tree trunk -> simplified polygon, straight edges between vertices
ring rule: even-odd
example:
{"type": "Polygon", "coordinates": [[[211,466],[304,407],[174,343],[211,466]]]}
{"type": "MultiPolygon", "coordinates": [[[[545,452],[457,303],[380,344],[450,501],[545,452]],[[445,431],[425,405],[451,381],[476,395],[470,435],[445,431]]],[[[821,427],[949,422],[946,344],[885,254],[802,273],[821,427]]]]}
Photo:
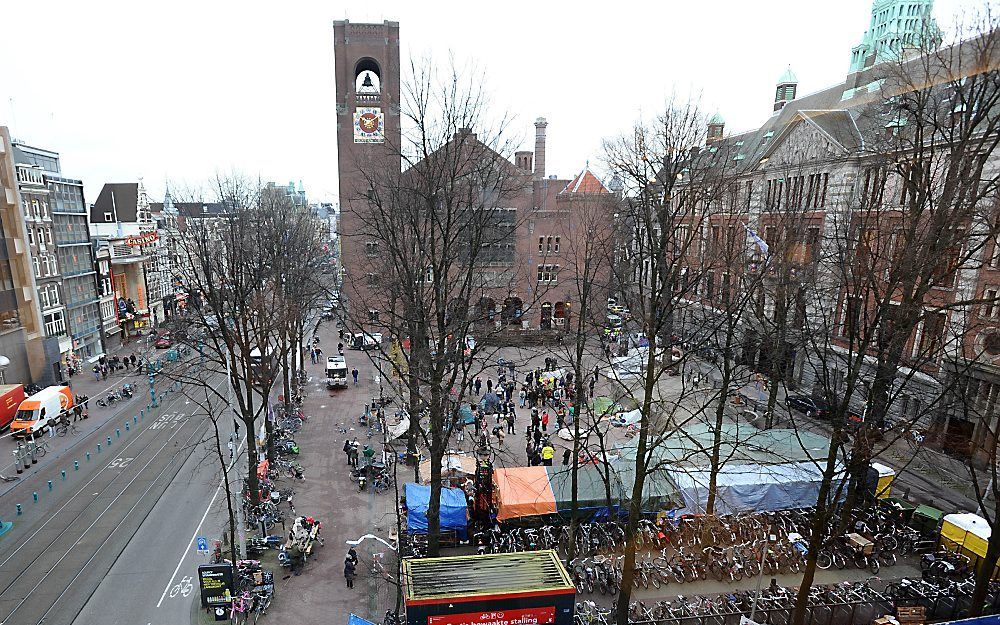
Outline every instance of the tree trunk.
{"type": "Polygon", "coordinates": [[[792,619],[792,625],[805,625],[805,619],[811,587],[814,579],[819,550],[824,547],[824,534],[830,516],[829,511],[830,507],[828,502],[833,488],[833,480],[837,471],[837,463],[841,434],[839,429],[835,428],[832,434],[817,500],[811,523],[812,527],[808,541],[808,552],[804,574],[797,593],[792,619]]]}
{"type": "Polygon", "coordinates": [[[439,556],[440,542],[440,503],[442,486],[441,467],[444,449],[444,407],[443,402],[447,401],[447,397],[442,397],[442,392],[438,384],[431,384],[431,422],[429,426],[431,433],[430,458],[430,498],[427,511],[428,527],[428,557],[435,557],[439,556]]]}
{"type": "Polygon", "coordinates": [[[236,539],[236,519],[233,504],[231,487],[229,481],[228,467],[222,451],[220,435],[218,425],[218,419],[210,416],[213,427],[215,440],[215,449],[223,475],[223,483],[225,488],[228,518],[229,532],[229,540],[231,551],[232,562],[236,562],[240,559],[238,555],[236,539]]]}
{"type": "MultiPolygon", "coordinates": [[[[648,351],[645,374],[644,387],[645,394],[641,411],[635,463],[635,479],[629,503],[629,511],[625,531],[626,539],[621,587],[617,602],[617,612],[614,617],[616,625],[629,625],[629,606],[633,587],[636,553],[635,535],[642,512],[642,498],[647,468],[646,456],[650,428],[652,399],[656,381],[656,365],[655,334],[648,337],[651,347],[648,351]]],[[[651,314],[646,318],[652,318],[651,314]]]]}
{"type": "Polygon", "coordinates": [[[990,583],[1000,557],[1000,532],[993,531],[989,540],[986,555],[980,563],[980,567],[977,571],[975,577],[975,586],[970,601],[970,617],[983,615],[990,583]]]}

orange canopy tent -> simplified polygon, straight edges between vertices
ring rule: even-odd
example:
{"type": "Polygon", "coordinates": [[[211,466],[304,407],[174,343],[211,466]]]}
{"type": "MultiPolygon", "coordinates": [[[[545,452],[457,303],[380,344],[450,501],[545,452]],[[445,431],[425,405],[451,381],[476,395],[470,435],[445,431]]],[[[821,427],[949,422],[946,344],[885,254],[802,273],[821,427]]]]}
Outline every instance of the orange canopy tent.
{"type": "Polygon", "coordinates": [[[544,465],[535,467],[499,468],[494,471],[494,481],[497,504],[497,520],[502,521],[521,517],[554,514],[557,512],[555,498],[544,465]]]}

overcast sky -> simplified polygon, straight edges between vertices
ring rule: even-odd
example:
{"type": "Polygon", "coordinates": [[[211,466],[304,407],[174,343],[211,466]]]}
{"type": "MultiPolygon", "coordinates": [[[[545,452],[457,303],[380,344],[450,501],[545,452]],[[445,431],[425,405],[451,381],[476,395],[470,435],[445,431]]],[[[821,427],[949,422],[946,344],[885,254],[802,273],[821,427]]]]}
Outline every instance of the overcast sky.
{"type": "MultiPolygon", "coordinates": [[[[844,80],[851,50],[860,40],[869,21],[871,0],[845,0],[821,3],[810,0],[655,2],[368,2],[173,0],[166,2],[55,1],[3,3],[0,43],[0,125],[10,125],[14,138],[61,153],[65,175],[84,179],[88,203],[94,201],[103,183],[143,180],[152,197],[162,197],[165,180],[191,185],[211,177],[215,172],[235,170],[282,182],[302,179],[312,200],[335,201],[337,192],[332,20],[345,18],[355,22],[391,20],[399,21],[403,58],[428,55],[445,62],[449,53],[482,67],[496,106],[514,115],[526,150],[533,146],[533,120],[540,115],[548,119],[547,173],[570,177],[589,160],[600,161],[602,139],[625,132],[638,116],[652,116],[672,90],[701,92],[704,110],[723,114],[730,132],[759,126],[770,113],[775,81],[789,63],[799,79],[802,95],[844,80]]],[[[946,29],[962,11],[982,5],[983,1],[937,0],[934,15],[946,29]]]]}

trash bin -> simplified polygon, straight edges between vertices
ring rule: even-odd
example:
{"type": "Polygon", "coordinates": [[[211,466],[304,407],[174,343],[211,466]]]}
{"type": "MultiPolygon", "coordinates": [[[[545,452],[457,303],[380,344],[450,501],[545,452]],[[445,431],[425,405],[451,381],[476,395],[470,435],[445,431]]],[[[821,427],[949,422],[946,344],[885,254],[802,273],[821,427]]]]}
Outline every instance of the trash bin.
{"type": "Polygon", "coordinates": [[[879,506],[889,514],[893,515],[897,519],[908,525],[910,524],[915,511],[917,508],[915,505],[900,498],[894,497],[889,497],[879,500],[879,506]]]}
{"type": "Polygon", "coordinates": [[[920,505],[914,511],[911,519],[909,525],[921,533],[922,537],[929,540],[936,540],[939,535],[939,531],[944,512],[931,506],[925,505],[920,505]]]}

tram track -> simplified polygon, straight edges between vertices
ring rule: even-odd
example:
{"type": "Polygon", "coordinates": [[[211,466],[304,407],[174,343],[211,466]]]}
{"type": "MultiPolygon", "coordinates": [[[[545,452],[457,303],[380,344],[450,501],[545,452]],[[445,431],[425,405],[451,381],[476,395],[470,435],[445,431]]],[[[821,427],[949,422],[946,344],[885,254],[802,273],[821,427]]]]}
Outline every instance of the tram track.
{"type": "MultiPolygon", "coordinates": [[[[123,551],[208,429],[207,420],[187,415],[169,427],[154,427],[155,422],[149,423],[133,439],[116,451],[116,458],[108,462],[56,509],[35,520],[35,525],[0,561],[0,625],[71,623],[82,609],[104,576],[123,551]],[[131,458],[122,455],[133,452],[131,458]]],[[[164,415],[184,401],[180,397],[164,404],[164,415]]]]}

